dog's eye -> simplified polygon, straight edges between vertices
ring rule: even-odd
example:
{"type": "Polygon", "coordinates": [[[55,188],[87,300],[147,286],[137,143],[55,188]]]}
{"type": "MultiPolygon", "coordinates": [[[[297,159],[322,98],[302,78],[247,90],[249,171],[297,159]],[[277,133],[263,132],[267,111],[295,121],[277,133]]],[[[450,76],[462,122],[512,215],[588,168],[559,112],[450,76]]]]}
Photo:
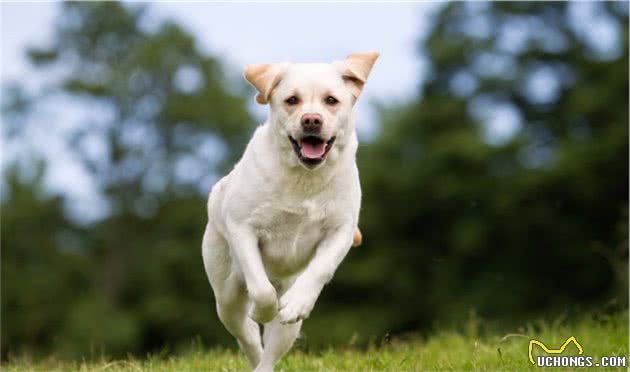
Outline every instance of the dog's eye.
{"type": "Polygon", "coordinates": [[[328,96],[326,99],[326,103],[330,105],[334,105],[338,103],[339,102],[336,98],[332,96],[328,96]]]}
{"type": "Polygon", "coordinates": [[[296,96],[292,96],[288,98],[284,101],[289,105],[294,105],[298,103],[299,101],[299,100],[296,96]]]}

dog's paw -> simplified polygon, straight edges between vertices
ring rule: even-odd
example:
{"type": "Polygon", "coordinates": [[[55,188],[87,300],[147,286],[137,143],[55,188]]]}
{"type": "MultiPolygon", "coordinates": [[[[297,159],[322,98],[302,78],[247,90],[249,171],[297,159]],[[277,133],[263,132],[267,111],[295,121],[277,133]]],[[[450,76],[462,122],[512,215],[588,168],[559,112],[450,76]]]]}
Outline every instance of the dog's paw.
{"type": "Polygon", "coordinates": [[[284,294],[280,300],[280,309],[278,313],[279,319],[282,324],[291,324],[308,318],[314,306],[316,299],[309,291],[302,291],[292,288],[284,294]]]}
{"type": "Polygon", "coordinates": [[[267,323],[274,319],[278,312],[278,304],[277,295],[275,290],[271,290],[267,293],[263,294],[253,297],[253,305],[250,310],[249,317],[255,321],[262,324],[267,323]]]}

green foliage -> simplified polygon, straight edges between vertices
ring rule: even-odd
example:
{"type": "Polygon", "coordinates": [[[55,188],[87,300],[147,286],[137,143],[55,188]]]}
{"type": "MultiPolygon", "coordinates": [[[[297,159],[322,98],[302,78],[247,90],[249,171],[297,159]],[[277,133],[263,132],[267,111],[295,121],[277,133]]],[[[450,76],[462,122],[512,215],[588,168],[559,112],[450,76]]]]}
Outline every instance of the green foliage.
{"type": "Polygon", "coordinates": [[[89,275],[84,266],[86,262],[83,257],[73,254],[68,250],[60,249],[60,241],[76,233],[76,228],[64,217],[61,197],[44,197],[40,181],[44,170],[41,162],[37,172],[31,180],[20,179],[19,173],[15,167],[9,169],[5,175],[7,185],[5,192],[9,192],[11,203],[2,202],[2,318],[2,349],[6,350],[12,345],[24,345],[26,349],[47,350],[52,348],[57,331],[67,309],[67,304],[59,299],[73,299],[87,288],[84,278],[89,275]],[[23,183],[31,181],[34,187],[28,187],[23,183]]]}
{"type": "MultiPolygon", "coordinates": [[[[375,369],[519,369],[524,356],[522,346],[502,346],[503,361],[496,355],[497,331],[477,340],[476,324],[481,322],[490,330],[504,330],[542,315],[566,313],[572,318],[593,307],[611,309],[628,306],[628,16],[624,8],[610,3],[593,5],[596,12],[618,26],[619,50],[601,54],[570,21],[570,3],[452,3],[438,13],[432,31],[419,49],[432,61],[430,77],[410,103],[383,109],[381,131],[373,142],[361,145],[359,159],[364,199],[360,225],[365,245],[352,250],[305,324],[303,345],[314,350],[325,344],[366,346],[391,334],[444,329],[470,321],[467,336],[449,332],[423,342],[402,343],[367,352],[298,353],[283,361],[286,371],[328,368],[366,370],[375,369]],[[487,127],[497,109],[508,113],[497,120],[517,122],[515,135],[500,137],[487,127]],[[525,39],[503,39],[514,31],[525,39]]],[[[227,171],[241,153],[255,123],[245,107],[252,96],[241,81],[231,81],[219,61],[201,52],[191,35],[173,22],[147,26],[145,8],[114,3],[63,3],[51,47],[29,50],[29,58],[39,70],[60,73],[41,96],[30,97],[18,84],[10,87],[3,109],[8,140],[28,144],[29,126],[54,124],[27,120],[38,103],[61,96],[94,112],[83,123],[64,132],[73,157],[81,161],[107,202],[106,217],[89,225],[65,213],[68,201],[48,194],[42,183],[46,167],[23,158],[5,172],[2,205],[2,357],[54,354],[58,358],[178,351],[198,335],[205,345],[234,345],[234,340],[219,323],[200,257],[201,236],[206,222],[204,186],[227,171]]],[[[89,365],[80,368],[180,370],[217,367],[244,368],[244,359],[231,352],[196,352],[178,359],[89,365]]],[[[592,340],[612,340],[596,352],[627,350],[627,327],[619,324],[583,336],[592,340]]],[[[560,338],[581,327],[545,331],[560,338]]],[[[23,368],[16,362],[8,370],[23,368]]]]}
{"type": "MultiPolygon", "coordinates": [[[[595,8],[620,25],[620,50],[614,58],[600,59],[574,32],[567,17],[569,4],[553,3],[450,4],[442,11],[423,48],[432,62],[430,78],[418,100],[398,110],[383,112],[382,134],[374,143],[363,146],[359,153],[364,199],[360,224],[364,231],[364,247],[347,261],[333,284],[335,300],[349,304],[360,297],[362,308],[374,308],[387,325],[377,321],[374,328],[396,331],[458,322],[474,309],[485,319],[523,319],[535,314],[580,309],[611,300],[625,307],[627,303],[628,257],[627,238],[617,230],[627,224],[628,186],[628,83],[627,16],[623,9],[599,5],[595,8]],[[487,137],[485,126],[494,109],[505,107],[517,112],[521,127],[513,137],[498,143],[487,137]],[[540,71],[553,71],[541,91],[558,83],[557,92],[542,100],[526,88],[540,71]],[[521,21],[532,23],[521,35],[528,41],[520,48],[500,42],[506,29],[521,21]],[[553,33],[564,40],[565,45],[556,47],[545,45],[553,33]],[[485,24],[489,33],[475,36],[473,32],[485,24]],[[350,300],[343,297],[347,293],[356,293],[350,300]],[[371,289],[369,297],[361,297],[357,292],[367,293],[371,289]],[[470,80],[470,88],[460,80],[470,80]]],[[[353,321],[346,327],[365,330],[365,318],[353,321]]]]}
{"type": "MultiPolygon", "coordinates": [[[[107,218],[91,225],[66,219],[61,198],[48,198],[37,191],[42,187],[42,177],[26,182],[17,182],[18,169],[11,173],[2,207],[3,220],[2,343],[3,356],[15,351],[32,350],[36,354],[55,350],[60,356],[78,357],[92,350],[105,350],[116,355],[154,350],[170,344],[174,346],[199,334],[208,343],[229,342],[230,338],[213,314],[213,301],[200,258],[200,241],[206,219],[204,198],[209,190],[197,191],[206,179],[223,173],[240,154],[254,122],[247,111],[244,97],[236,94],[245,83],[227,81],[223,68],[215,59],[200,52],[191,36],[173,23],[159,24],[153,31],[142,29],[144,9],[111,3],[64,3],[51,48],[29,51],[30,59],[42,69],[57,69],[62,76],[36,101],[67,95],[78,105],[84,104],[95,108],[95,114],[67,135],[70,148],[105,195],[109,212],[107,218]],[[104,151],[95,153],[94,138],[98,138],[104,151]]],[[[8,135],[11,140],[28,142],[28,126],[42,123],[29,123],[16,97],[4,110],[16,120],[9,121],[8,135]]]]}

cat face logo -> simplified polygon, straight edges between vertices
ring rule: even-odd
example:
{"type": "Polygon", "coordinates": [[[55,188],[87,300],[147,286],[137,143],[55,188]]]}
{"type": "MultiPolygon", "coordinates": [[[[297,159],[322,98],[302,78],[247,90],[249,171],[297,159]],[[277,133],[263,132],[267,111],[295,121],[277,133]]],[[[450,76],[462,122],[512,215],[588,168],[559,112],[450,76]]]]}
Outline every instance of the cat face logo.
{"type": "Polygon", "coordinates": [[[533,345],[537,345],[541,347],[546,353],[551,354],[561,354],[565,349],[569,343],[573,342],[578,350],[578,354],[581,355],[583,354],[583,348],[579,343],[574,336],[572,336],[566,340],[562,346],[558,349],[550,349],[546,347],[543,343],[539,341],[534,339],[530,340],[528,349],[529,357],[530,362],[535,365],[536,364],[532,355],[533,345]]]}

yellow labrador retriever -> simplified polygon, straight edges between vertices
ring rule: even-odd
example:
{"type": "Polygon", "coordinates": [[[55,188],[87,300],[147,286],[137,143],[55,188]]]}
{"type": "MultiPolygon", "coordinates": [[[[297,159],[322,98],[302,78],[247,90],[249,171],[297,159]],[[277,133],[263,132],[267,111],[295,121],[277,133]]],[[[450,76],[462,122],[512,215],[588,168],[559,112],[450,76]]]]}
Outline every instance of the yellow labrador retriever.
{"type": "Polygon", "coordinates": [[[215,295],[218,315],[228,331],[234,336],[256,371],[273,371],[273,366],[291,347],[299,332],[302,320],[308,317],[320,293],[352,246],[360,244],[361,236],[357,227],[361,200],[361,191],[355,158],[358,144],[355,128],[354,105],[362,90],[378,53],[351,54],[345,60],[327,64],[295,64],[287,63],[250,65],[246,68],[244,76],[257,90],[256,102],[270,105],[268,120],[257,128],[242,157],[233,170],[213,187],[207,204],[209,220],[203,237],[202,252],[206,272],[215,295]],[[264,324],[264,333],[261,341],[259,323],[264,324]]]}

